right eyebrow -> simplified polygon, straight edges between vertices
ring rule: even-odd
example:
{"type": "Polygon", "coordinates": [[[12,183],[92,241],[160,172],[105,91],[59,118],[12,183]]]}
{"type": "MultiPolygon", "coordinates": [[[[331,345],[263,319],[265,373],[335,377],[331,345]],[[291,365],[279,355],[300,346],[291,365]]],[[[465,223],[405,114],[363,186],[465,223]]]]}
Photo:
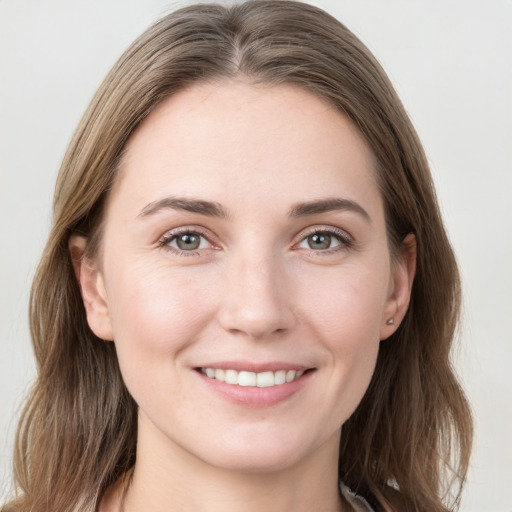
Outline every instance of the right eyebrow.
{"type": "Polygon", "coordinates": [[[137,217],[144,217],[152,215],[162,210],[168,209],[186,211],[212,217],[227,218],[228,214],[226,210],[219,203],[191,198],[175,197],[172,196],[148,203],[139,213],[137,217]]]}

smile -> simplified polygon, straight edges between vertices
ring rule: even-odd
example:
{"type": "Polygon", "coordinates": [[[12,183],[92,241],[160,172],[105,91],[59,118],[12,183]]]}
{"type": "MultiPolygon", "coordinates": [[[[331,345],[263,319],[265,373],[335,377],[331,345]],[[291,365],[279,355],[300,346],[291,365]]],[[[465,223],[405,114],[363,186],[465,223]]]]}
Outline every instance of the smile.
{"type": "Polygon", "coordinates": [[[200,372],[208,377],[228,384],[246,387],[258,387],[260,388],[277,386],[292,382],[298,379],[304,374],[304,370],[284,370],[259,372],[243,371],[238,371],[233,369],[201,368],[200,372]]]}

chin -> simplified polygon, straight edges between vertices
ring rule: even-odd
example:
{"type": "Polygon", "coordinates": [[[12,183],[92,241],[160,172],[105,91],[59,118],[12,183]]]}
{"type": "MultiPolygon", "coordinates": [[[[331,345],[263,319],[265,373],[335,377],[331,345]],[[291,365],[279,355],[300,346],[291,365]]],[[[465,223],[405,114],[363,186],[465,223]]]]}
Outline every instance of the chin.
{"type": "Polygon", "coordinates": [[[220,441],[210,450],[206,450],[206,455],[203,459],[211,465],[216,467],[235,472],[259,474],[281,472],[292,468],[321,451],[321,444],[326,445],[337,454],[338,450],[339,433],[332,437],[332,441],[322,443],[316,442],[296,434],[295,436],[289,431],[280,431],[278,435],[260,433],[247,436],[239,436],[231,435],[220,441]]]}
{"type": "Polygon", "coordinates": [[[302,459],[298,452],[291,452],[280,450],[267,450],[246,450],[242,452],[232,453],[224,453],[215,458],[210,457],[208,462],[212,465],[225,470],[239,473],[262,474],[274,473],[287,470],[295,466],[302,459]]]}

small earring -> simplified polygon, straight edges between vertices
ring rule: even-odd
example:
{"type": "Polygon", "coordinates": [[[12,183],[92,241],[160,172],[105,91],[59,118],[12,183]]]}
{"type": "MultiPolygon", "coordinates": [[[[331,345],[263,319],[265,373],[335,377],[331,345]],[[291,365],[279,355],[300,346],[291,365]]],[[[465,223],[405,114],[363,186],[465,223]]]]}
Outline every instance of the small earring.
{"type": "Polygon", "coordinates": [[[394,325],[394,318],[392,317],[390,318],[386,321],[386,325],[394,325]]]}

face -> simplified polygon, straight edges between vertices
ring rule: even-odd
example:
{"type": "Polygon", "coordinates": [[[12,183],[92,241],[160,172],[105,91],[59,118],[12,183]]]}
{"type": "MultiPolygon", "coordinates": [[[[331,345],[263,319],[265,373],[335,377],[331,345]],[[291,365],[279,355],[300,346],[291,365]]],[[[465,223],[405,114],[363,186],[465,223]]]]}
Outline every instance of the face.
{"type": "Polygon", "coordinates": [[[354,411],[367,388],[374,369],[380,341],[391,334],[405,312],[409,286],[406,264],[390,260],[382,201],[377,187],[373,155],[351,123],[337,111],[307,92],[289,86],[268,87],[231,83],[196,85],[166,100],[148,117],[128,143],[117,180],[108,200],[102,244],[97,260],[81,268],[80,280],[90,326],[99,337],[114,340],[126,385],[140,408],[139,433],[154,450],[185,453],[197,460],[220,467],[252,471],[278,469],[297,464],[325,448],[336,453],[341,425],[354,411]],[[394,326],[385,322],[394,316],[394,326]]]}

